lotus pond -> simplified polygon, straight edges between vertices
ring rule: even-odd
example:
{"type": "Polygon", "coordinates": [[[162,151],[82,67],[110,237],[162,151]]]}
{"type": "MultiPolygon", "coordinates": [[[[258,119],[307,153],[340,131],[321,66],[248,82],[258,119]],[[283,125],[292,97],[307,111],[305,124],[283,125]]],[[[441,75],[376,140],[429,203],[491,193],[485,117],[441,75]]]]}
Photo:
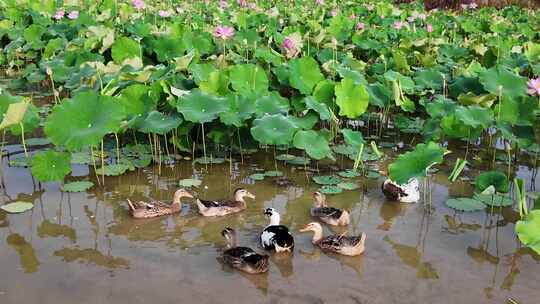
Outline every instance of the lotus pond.
{"type": "Polygon", "coordinates": [[[458,11],[425,11],[421,3],[395,5],[388,1],[142,1],[0,0],[0,117],[1,149],[0,255],[0,303],[105,303],[137,303],[182,301],[260,303],[472,303],[536,303],[540,295],[540,205],[538,173],[540,148],[540,12],[511,6],[500,10],[468,4],[458,11]],[[220,232],[229,225],[239,231],[240,243],[257,249],[257,234],[268,224],[261,210],[273,206],[296,237],[293,255],[271,255],[269,273],[249,276],[223,265],[219,259],[225,244],[220,232]],[[339,228],[325,228],[326,233],[367,233],[366,252],[359,257],[345,257],[321,252],[311,244],[310,237],[297,231],[310,221],[313,191],[327,193],[329,205],[351,210],[351,225],[339,228]],[[181,214],[143,220],[131,218],[126,200],[169,200],[180,186],[205,199],[229,198],[234,189],[242,186],[257,196],[242,213],[217,218],[201,218],[193,201],[184,202],[181,214]],[[422,196],[416,205],[387,201],[380,186],[388,178],[400,185],[419,178],[422,196]]]}

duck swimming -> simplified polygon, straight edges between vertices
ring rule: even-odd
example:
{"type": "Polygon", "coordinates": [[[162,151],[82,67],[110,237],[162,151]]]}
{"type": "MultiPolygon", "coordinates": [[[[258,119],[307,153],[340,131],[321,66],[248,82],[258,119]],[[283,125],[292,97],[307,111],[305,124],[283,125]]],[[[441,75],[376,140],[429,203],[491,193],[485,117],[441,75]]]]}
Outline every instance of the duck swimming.
{"type": "Polygon", "coordinates": [[[404,203],[415,203],[419,201],[420,197],[419,181],[415,178],[412,178],[405,184],[400,185],[391,180],[387,178],[382,185],[382,191],[388,200],[401,202],[404,203]]]}
{"type": "Polygon", "coordinates": [[[280,225],[280,216],[278,212],[273,208],[267,208],[264,212],[265,215],[270,218],[270,223],[262,232],[260,236],[261,246],[266,250],[274,250],[279,253],[280,252],[291,252],[294,247],[294,239],[288,228],[284,225],[280,225]]]}
{"type": "Polygon", "coordinates": [[[356,256],[362,254],[365,249],[366,234],[362,233],[358,236],[332,235],[324,237],[323,234],[323,230],[322,225],[316,222],[313,222],[308,224],[299,231],[302,232],[313,231],[314,233],[312,240],[313,244],[321,248],[322,250],[336,253],[348,256],[356,256]]]}
{"type": "Polygon", "coordinates": [[[318,191],[313,193],[314,200],[315,198],[314,206],[311,210],[311,216],[318,218],[323,222],[330,225],[339,226],[347,226],[350,222],[350,213],[349,211],[327,206],[326,203],[326,196],[322,193],[318,191]]]}
{"type": "Polygon", "coordinates": [[[196,202],[198,207],[199,213],[205,216],[222,216],[238,212],[244,210],[247,206],[246,207],[245,197],[255,199],[255,195],[254,195],[245,189],[239,188],[234,191],[234,198],[231,200],[219,200],[215,201],[203,200],[197,199],[196,202]]]}
{"type": "Polygon", "coordinates": [[[268,271],[268,264],[269,256],[256,253],[255,251],[248,247],[238,247],[236,231],[234,229],[227,227],[222,231],[222,235],[227,241],[227,248],[223,253],[223,261],[232,267],[250,274],[254,274],[263,273],[268,271]]]}
{"type": "Polygon", "coordinates": [[[170,214],[179,213],[181,210],[181,198],[186,197],[193,198],[192,194],[184,189],[180,189],[175,192],[172,204],[168,204],[158,201],[153,201],[149,203],[141,201],[139,202],[133,203],[128,199],[128,203],[130,210],[130,214],[135,218],[151,218],[170,214]]]}

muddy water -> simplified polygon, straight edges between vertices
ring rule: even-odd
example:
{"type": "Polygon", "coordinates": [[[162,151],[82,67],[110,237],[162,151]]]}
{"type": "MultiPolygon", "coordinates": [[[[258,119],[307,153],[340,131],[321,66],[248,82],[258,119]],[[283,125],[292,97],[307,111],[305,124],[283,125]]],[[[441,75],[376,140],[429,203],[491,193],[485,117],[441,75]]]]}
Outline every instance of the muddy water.
{"type": "MultiPolygon", "coordinates": [[[[34,202],[33,211],[18,215],[9,215],[0,210],[0,303],[202,303],[503,303],[510,297],[521,303],[537,303],[540,296],[540,258],[528,249],[521,247],[513,232],[516,213],[508,208],[501,211],[457,214],[443,204],[450,195],[470,195],[473,190],[468,182],[447,183],[445,169],[433,175],[430,188],[433,212],[426,213],[422,204],[408,205],[386,202],[379,189],[381,180],[359,180],[363,188],[328,197],[331,205],[352,210],[352,223],[348,229],[350,233],[367,232],[367,250],[363,256],[352,258],[326,254],[312,247],[309,234],[299,234],[297,230],[311,220],[308,211],[312,203],[311,193],[318,188],[301,169],[278,166],[295,184],[285,187],[275,185],[271,178],[255,183],[247,177],[258,168],[273,169],[272,156],[258,155],[246,158],[244,165],[238,163],[204,166],[185,161],[172,166],[162,166],[160,175],[157,167],[143,169],[118,177],[105,178],[105,185],[83,193],[61,193],[56,183],[35,184],[27,168],[8,167],[4,160],[1,203],[19,200],[34,202]],[[264,207],[273,207],[281,212],[283,221],[295,233],[296,247],[293,256],[272,256],[270,271],[264,275],[245,275],[220,264],[218,257],[224,244],[219,232],[228,225],[239,230],[241,244],[257,248],[257,235],[267,223],[261,212],[264,207]],[[200,178],[204,183],[195,190],[198,196],[211,199],[227,197],[238,185],[247,188],[257,196],[243,213],[215,219],[200,218],[192,201],[185,200],[181,215],[145,220],[134,220],[128,216],[125,199],[170,199],[180,178],[200,178]]],[[[87,166],[76,166],[70,180],[93,179],[87,166]]],[[[518,175],[527,179],[531,188],[530,173],[526,167],[520,167],[518,175]]]]}

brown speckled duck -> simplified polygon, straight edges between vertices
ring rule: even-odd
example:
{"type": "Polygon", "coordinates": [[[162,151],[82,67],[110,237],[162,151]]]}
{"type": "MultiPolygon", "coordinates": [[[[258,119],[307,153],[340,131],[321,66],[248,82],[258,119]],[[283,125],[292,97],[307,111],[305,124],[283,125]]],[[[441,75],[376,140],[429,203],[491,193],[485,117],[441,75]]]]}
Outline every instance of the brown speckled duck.
{"type": "Polygon", "coordinates": [[[362,233],[358,236],[332,235],[324,237],[323,234],[323,229],[320,223],[313,222],[308,224],[299,231],[302,232],[313,231],[314,233],[312,240],[313,244],[321,248],[322,250],[336,253],[348,256],[356,256],[362,254],[365,249],[366,234],[362,233]]]}
{"type": "Polygon", "coordinates": [[[152,218],[165,215],[177,213],[181,212],[181,198],[186,197],[193,198],[192,194],[184,189],[180,189],[175,192],[172,204],[168,204],[158,201],[153,201],[149,203],[141,201],[139,202],[133,203],[128,199],[128,203],[130,210],[131,215],[135,218],[152,218]]]}
{"type": "Polygon", "coordinates": [[[269,256],[256,253],[255,251],[248,247],[238,247],[236,231],[234,229],[227,227],[222,232],[223,237],[227,240],[227,248],[223,253],[223,261],[232,267],[250,274],[254,274],[263,273],[268,271],[268,264],[269,256]]]}
{"type": "Polygon", "coordinates": [[[246,205],[245,198],[247,197],[255,199],[255,195],[254,195],[245,189],[239,188],[234,191],[234,198],[231,200],[218,200],[214,201],[197,199],[196,202],[200,213],[204,216],[222,216],[241,211],[245,209],[246,205]]]}
{"type": "Polygon", "coordinates": [[[327,206],[326,203],[326,198],[324,194],[318,191],[313,193],[314,202],[314,206],[311,210],[311,215],[319,219],[323,222],[330,225],[339,226],[347,226],[350,222],[350,215],[349,211],[327,206]]]}

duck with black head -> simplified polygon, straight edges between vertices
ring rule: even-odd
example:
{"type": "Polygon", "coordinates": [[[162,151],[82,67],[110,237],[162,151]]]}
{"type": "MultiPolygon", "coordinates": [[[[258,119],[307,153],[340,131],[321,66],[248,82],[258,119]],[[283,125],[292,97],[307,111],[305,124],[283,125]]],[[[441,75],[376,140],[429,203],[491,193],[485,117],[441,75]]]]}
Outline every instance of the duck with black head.
{"type": "Polygon", "coordinates": [[[294,245],[294,238],[287,227],[283,225],[280,225],[280,214],[273,208],[266,208],[264,211],[265,216],[269,218],[270,222],[268,226],[263,230],[260,236],[261,245],[264,249],[269,250],[273,250],[277,252],[292,252],[294,245]]]}

